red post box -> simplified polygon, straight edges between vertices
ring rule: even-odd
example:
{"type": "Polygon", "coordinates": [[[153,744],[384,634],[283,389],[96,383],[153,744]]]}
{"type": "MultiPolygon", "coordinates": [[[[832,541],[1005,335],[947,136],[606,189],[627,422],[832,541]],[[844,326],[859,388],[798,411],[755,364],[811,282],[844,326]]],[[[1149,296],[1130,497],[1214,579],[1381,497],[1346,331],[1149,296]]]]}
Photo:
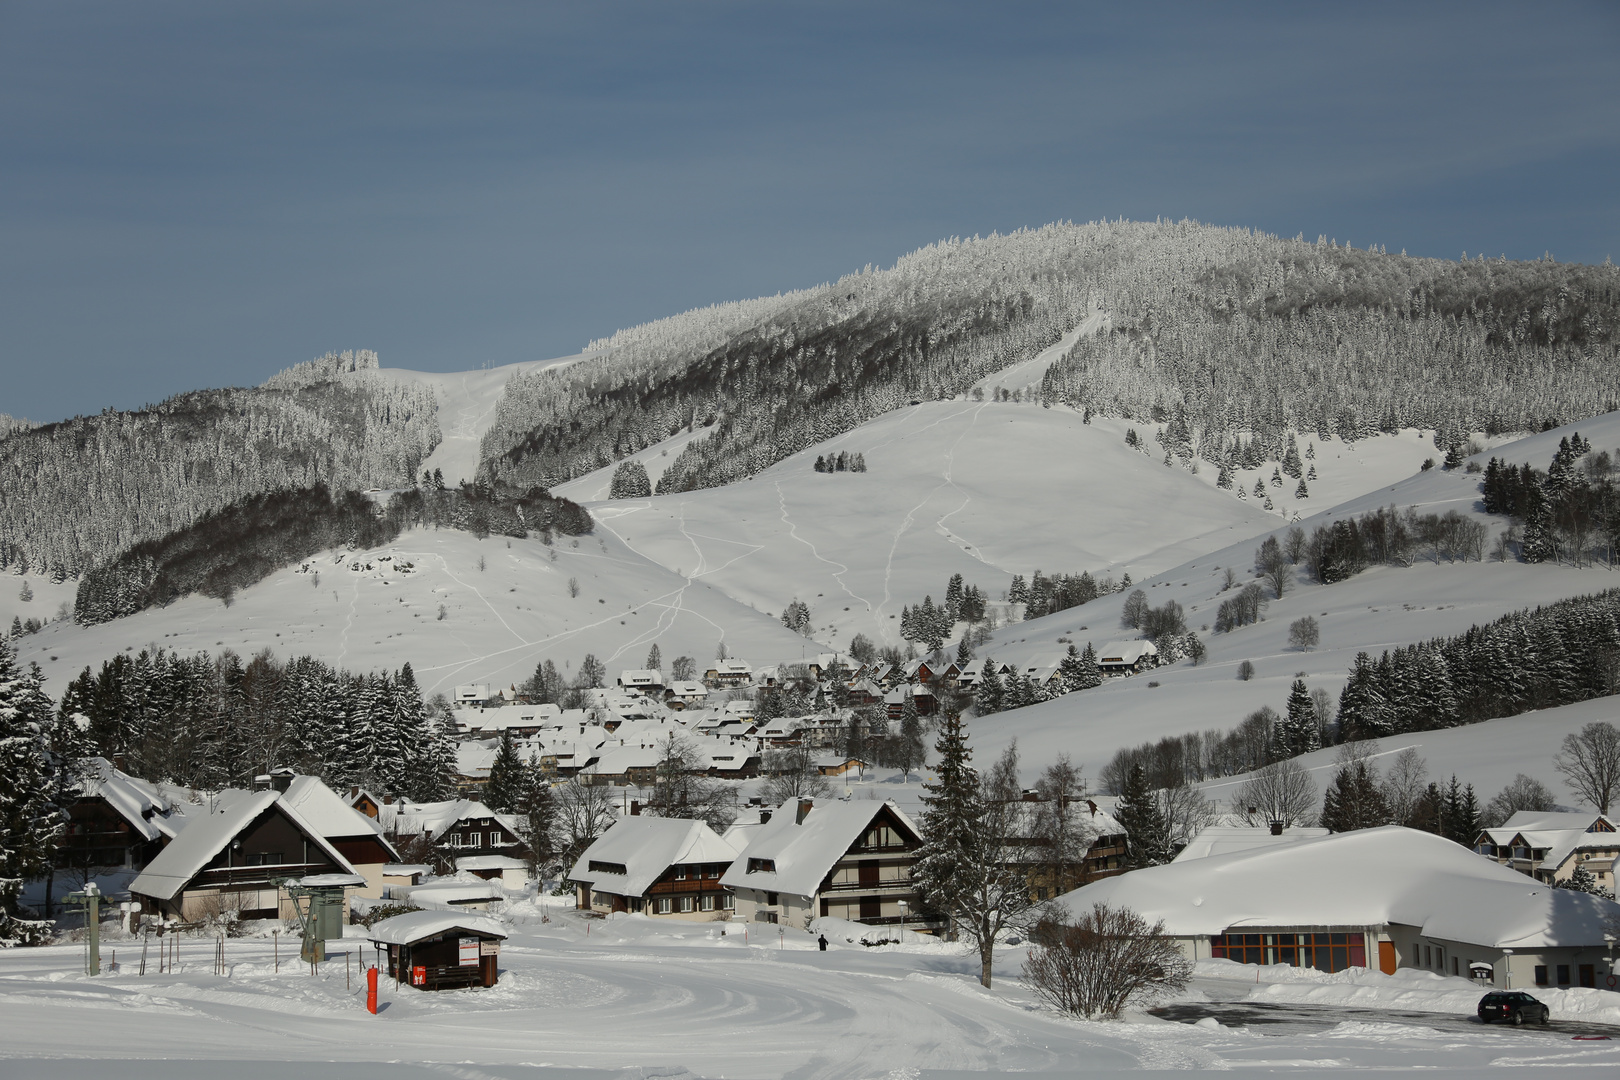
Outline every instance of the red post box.
{"type": "Polygon", "coordinates": [[[378,968],[374,966],[367,970],[367,1008],[370,1013],[376,1014],[378,1007],[378,987],[379,975],[378,968]]]}

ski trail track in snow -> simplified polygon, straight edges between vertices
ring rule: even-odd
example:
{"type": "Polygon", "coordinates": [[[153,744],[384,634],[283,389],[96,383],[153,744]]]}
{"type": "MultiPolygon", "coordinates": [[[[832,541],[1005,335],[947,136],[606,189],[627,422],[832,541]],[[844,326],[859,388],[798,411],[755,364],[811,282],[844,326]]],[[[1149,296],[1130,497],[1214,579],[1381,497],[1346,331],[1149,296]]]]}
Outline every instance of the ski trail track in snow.
{"type": "MultiPolygon", "coordinates": [[[[948,486],[955,487],[951,477],[955,449],[972,429],[972,422],[953,441],[947,451],[942,482],[933,488],[909,511],[894,535],[884,569],[884,599],[875,612],[881,618],[892,600],[891,584],[894,558],[903,535],[908,531],[918,513],[939,491],[948,486]]],[[[918,430],[923,431],[937,424],[961,415],[961,409],[946,414],[918,430]]],[[[984,406],[984,402],[969,407],[973,410],[975,423],[984,406]]],[[[896,640],[884,626],[885,638],[891,641],[896,640]]]]}
{"type": "Polygon", "coordinates": [[[828,559],[820,554],[814,543],[798,534],[796,524],[789,518],[785,496],[779,481],[774,484],[777,492],[782,522],[789,527],[791,538],[805,545],[816,559],[829,566],[837,568],[832,576],[846,595],[865,606],[869,612],[873,610],[869,601],[850,590],[843,576],[849,572],[849,567],[845,564],[828,559]]]}

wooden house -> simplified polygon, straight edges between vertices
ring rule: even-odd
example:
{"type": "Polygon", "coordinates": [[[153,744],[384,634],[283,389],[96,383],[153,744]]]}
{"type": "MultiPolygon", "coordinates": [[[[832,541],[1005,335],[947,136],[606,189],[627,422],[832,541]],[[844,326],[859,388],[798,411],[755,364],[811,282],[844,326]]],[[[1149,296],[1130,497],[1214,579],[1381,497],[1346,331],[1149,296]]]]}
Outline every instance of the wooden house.
{"type": "Polygon", "coordinates": [[[803,798],[770,812],[767,820],[749,833],[747,845],[727,870],[720,882],[735,892],[738,917],[752,922],[804,924],[815,917],[836,917],[872,924],[902,924],[913,929],[932,930],[939,922],[923,905],[910,874],[922,841],[914,823],[891,801],[816,802],[803,798]]]}
{"type": "Polygon", "coordinates": [[[342,854],[273,790],[252,792],[228,790],[214,796],[130,884],[131,895],[145,913],[190,922],[211,916],[232,915],[246,919],[293,918],[291,902],[277,881],[320,874],[359,875],[342,854]]]}
{"type": "Polygon", "coordinates": [[[583,852],[568,879],[576,885],[576,908],[604,913],[627,912],[678,919],[703,921],[729,918],[733,896],[721,885],[721,878],[737,854],[735,849],[701,821],[633,815],[621,818],[583,852]]]}
{"type": "Polygon", "coordinates": [[[1117,676],[1129,676],[1156,667],[1158,659],[1157,647],[1150,640],[1109,642],[1097,655],[1097,666],[1104,675],[1117,676]]]}
{"type": "Polygon", "coordinates": [[[379,921],[369,929],[368,939],[387,954],[384,969],[399,984],[435,991],[448,989],[495,986],[498,980],[499,943],[508,936],[500,924],[489,918],[456,912],[415,911],[379,921]]]}
{"type": "Polygon", "coordinates": [[[705,679],[715,686],[723,688],[735,688],[749,685],[753,680],[753,671],[751,665],[743,661],[721,661],[705,672],[705,679]]]}

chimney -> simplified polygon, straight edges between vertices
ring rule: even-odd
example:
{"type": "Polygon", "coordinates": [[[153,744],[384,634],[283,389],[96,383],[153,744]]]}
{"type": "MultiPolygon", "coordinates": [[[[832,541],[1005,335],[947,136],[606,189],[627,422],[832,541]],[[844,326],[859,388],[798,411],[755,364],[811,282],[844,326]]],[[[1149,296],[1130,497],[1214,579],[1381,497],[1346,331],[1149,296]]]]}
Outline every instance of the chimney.
{"type": "Polygon", "coordinates": [[[270,775],[272,787],[279,792],[285,793],[289,789],[291,781],[296,775],[295,770],[284,767],[272,771],[270,775]]]}
{"type": "Polygon", "coordinates": [[[1280,820],[1272,820],[1270,823],[1270,834],[1274,836],[1281,836],[1284,830],[1284,822],[1280,820]]]}
{"type": "Polygon", "coordinates": [[[772,809],[759,809],[759,820],[760,824],[767,824],[771,819],[772,813],[772,809]]]}
{"type": "Polygon", "coordinates": [[[641,806],[639,800],[631,800],[630,804],[629,813],[630,816],[640,816],[641,806]]]}
{"type": "Polygon", "coordinates": [[[813,801],[809,799],[800,799],[798,803],[796,819],[796,824],[802,824],[806,817],[811,811],[813,807],[813,801]]]}

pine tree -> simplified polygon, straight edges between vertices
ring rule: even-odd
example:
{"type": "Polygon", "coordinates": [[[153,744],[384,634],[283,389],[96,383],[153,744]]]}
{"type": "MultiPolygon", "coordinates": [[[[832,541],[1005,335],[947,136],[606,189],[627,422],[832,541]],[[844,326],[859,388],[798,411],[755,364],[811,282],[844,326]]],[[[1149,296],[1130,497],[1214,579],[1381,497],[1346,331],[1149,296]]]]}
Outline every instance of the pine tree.
{"type": "Polygon", "coordinates": [[[1339,702],[1339,728],[1342,741],[1348,741],[1382,737],[1392,733],[1386,701],[1373,663],[1366,652],[1358,653],[1339,702]]]}
{"type": "Polygon", "coordinates": [[[989,715],[1002,710],[1004,701],[1004,690],[997,666],[991,658],[985,657],[981,665],[981,673],[975,688],[975,710],[979,716],[989,715]]]}
{"type": "Polygon", "coordinates": [[[606,673],[604,664],[591,653],[587,653],[580,663],[576,680],[576,685],[583,689],[602,688],[606,673]]]}
{"type": "Polygon", "coordinates": [[[645,666],[645,670],[662,671],[661,655],[659,647],[655,642],[651,647],[647,656],[645,666]]]}
{"type": "Polygon", "coordinates": [[[644,498],[652,495],[652,488],[649,476],[644,465],[637,460],[627,459],[619,464],[614,473],[610,485],[609,497],[613,499],[630,498],[644,498]]]}
{"type": "Polygon", "coordinates": [[[1357,761],[1340,769],[1325,795],[1321,824],[1332,832],[1345,832],[1391,824],[1393,817],[1388,804],[1377,783],[1364,762],[1357,761]]]}
{"type": "Polygon", "coordinates": [[[449,799],[455,793],[455,778],[458,767],[457,748],[453,718],[447,715],[436,719],[426,718],[430,734],[418,756],[411,762],[406,787],[407,796],[417,802],[433,802],[449,799]]]}
{"type": "Polygon", "coordinates": [[[1122,794],[1116,804],[1115,816],[1126,831],[1128,858],[1135,869],[1167,863],[1172,857],[1169,828],[1140,763],[1132,765],[1122,794]]]}
{"type": "Polygon", "coordinates": [[[1283,473],[1292,478],[1299,479],[1302,475],[1303,467],[1295,437],[1290,435],[1286,452],[1281,464],[1281,469],[1283,473]]]}
{"type": "Polygon", "coordinates": [[[517,753],[509,731],[503,731],[496,756],[491,766],[489,778],[485,788],[483,802],[493,810],[504,812],[518,812],[524,799],[527,780],[524,763],[517,753]]]}
{"type": "Polygon", "coordinates": [[[1320,748],[1320,740],[1315,718],[1315,707],[1305,682],[1297,678],[1292,685],[1286,708],[1286,716],[1275,730],[1277,758],[1294,757],[1320,748]]]}
{"type": "Polygon", "coordinates": [[[529,851],[530,868],[538,880],[556,856],[556,832],[557,808],[555,796],[549,779],[545,774],[537,757],[533,756],[523,769],[522,790],[516,810],[521,816],[524,829],[523,839],[529,851]]]}
{"type": "Polygon", "coordinates": [[[47,746],[47,729],[51,719],[51,703],[42,690],[43,679],[36,665],[23,670],[10,643],[0,639],[0,895],[0,947],[42,943],[46,935],[46,925],[21,919],[16,902],[25,881],[43,876],[50,867],[54,847],[65,826],[65,813],[53,802],[54,768],[47,746]]]}
{"type": "Polygon", "coordinates": [[[980,871],[981,822],[984,814],[979,775],[971,766],[972,751],[959,715],[948,711],[942,719],[935,747],[938,756],[934,768],[935,780],[925,784],[924,808],[921,829],[924,841],[911,875],[926,903],[942,912],[952,913],[960,893],[971,890],[973,876],[980,871]]]}

